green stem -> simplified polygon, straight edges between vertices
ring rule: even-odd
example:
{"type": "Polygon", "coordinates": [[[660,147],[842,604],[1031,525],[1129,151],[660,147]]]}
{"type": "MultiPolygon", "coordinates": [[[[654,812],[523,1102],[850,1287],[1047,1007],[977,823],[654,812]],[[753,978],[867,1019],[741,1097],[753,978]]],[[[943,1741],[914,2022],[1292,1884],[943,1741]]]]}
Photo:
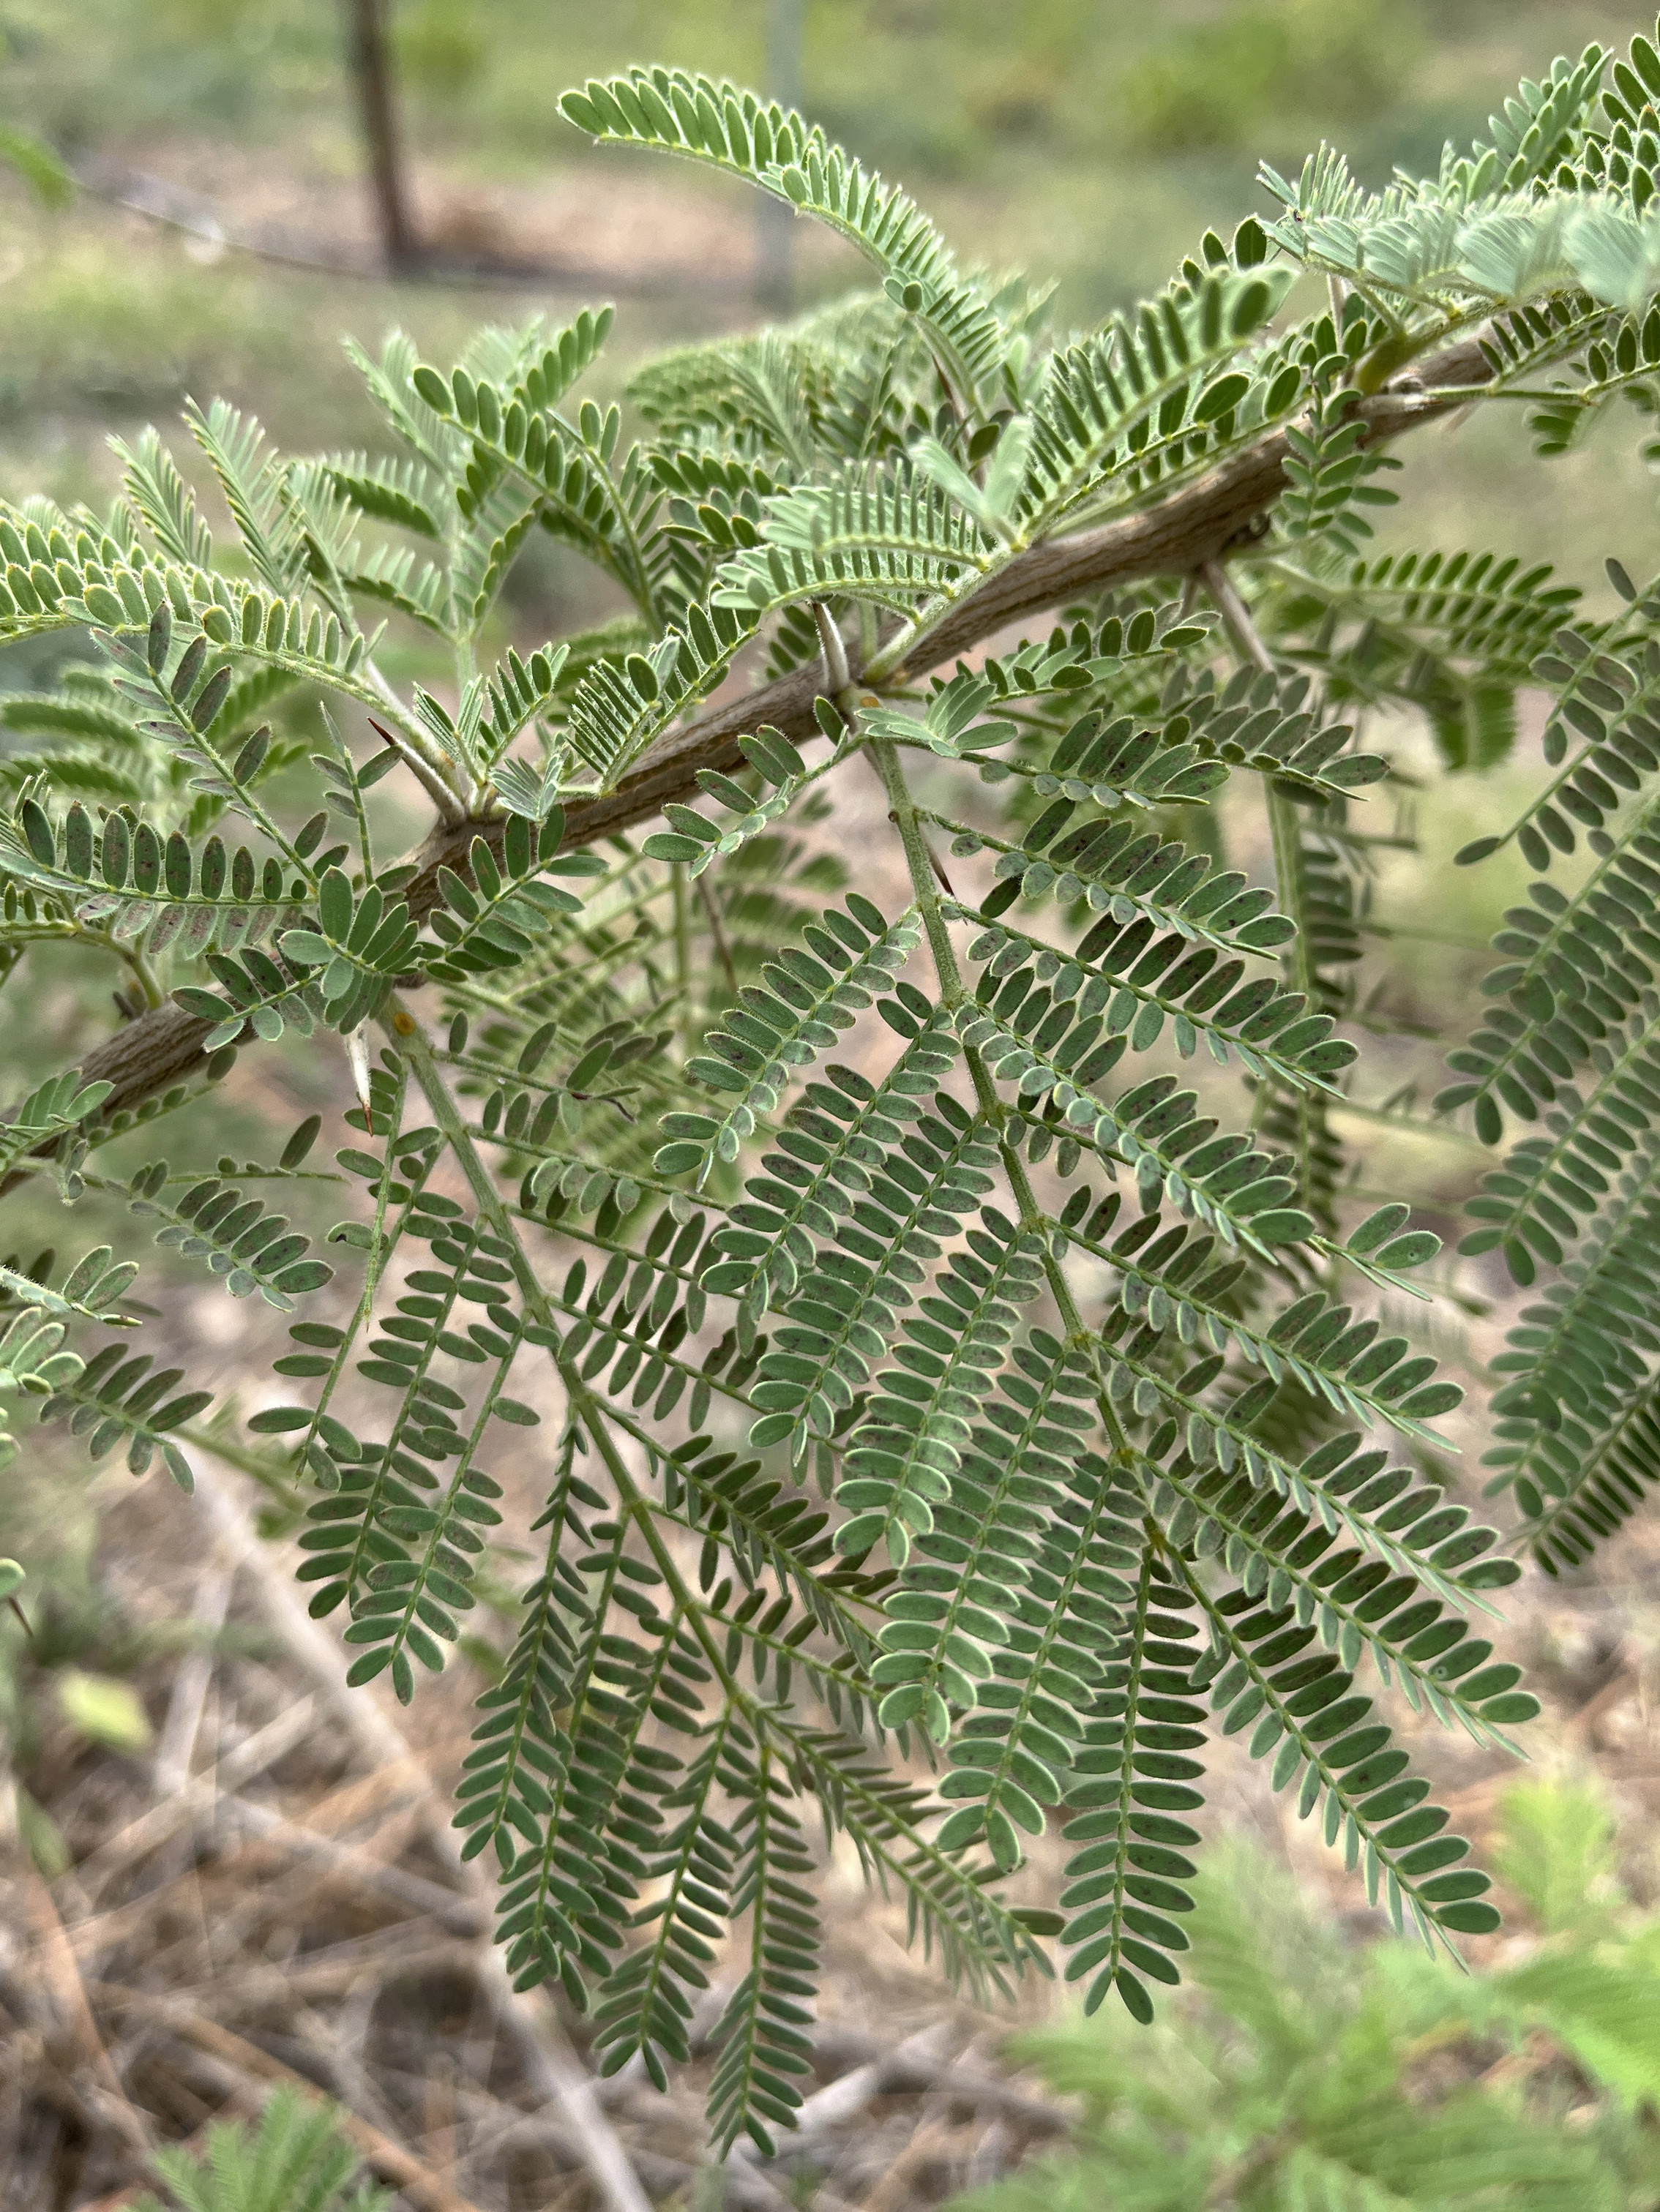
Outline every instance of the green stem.
{"type": "Polygon", "coordinates": [[[684,867],[674,867],[671,872],[676,978],[683,1055],[689,1056],[696,1046],[691,990],[691,962],[688,885],[684,867]]]}
{"type": "Polygon", "coordinates": [[[891,817],[898,830],[918,908],[921,912],[946,1006],[953,1012],[967,997],[942,910],[939,890],[933,858],[922,834],[919,812],[909,793],[896,748],[885,738],[872,738],[868,747],[889,800],[891,817]]]}
{"type": "MultiPolygon", "coordinates": [[[[1443,344],[1458,332],[1486,319],[1485,311],[1481,315],[1464,314],[1412,331],[1398,330],[1378,343],[1358,362],[1353,373],[1353,389],[1365,396],[1377,392],[1414,359],[1443,344]]],[[[1474,395],[1487,396],[1487,387],[1470,387],[1474,395]]],[[[1445,395],[1438,386],[1434,395],[1438,401],[1445,395]]]]}
{"type": "Polygon", "coordinates": [[[373,880],[374,870],[372,840],[362,789],[352,758],[325,704],[321,710],[328,744],[349,780],[347,789],[353,805],[365,881],[373,880]]]}
{"type": "Polygon", "coordinates": [[[581,1406],[586,1425],[605,1465],[626,1516],[634,1522],[729,1702],[740,1709],[760,1735],[763,1726],[764,1711],[746,1692],[726,1662],[724,1650],[709,1632],[701,1603],[684,1582],[678,1565],[656,1528],[651,1504],[638,1487],[617,1449],[604,1408],[592,1392],[561,1363],[560,1370],[575,1405],[581,1406]]]}
{"type": "Polygon", "coordinates": [[[277,1503],[289,1511],[302,1511],[307,1501],[290,1477],[271,1466],[258,1453],[238,1443],[234,1437],[190,1422],[174,1432],[177,1442],[204,1453],[254,1480],[277,1503]]]}
{"type": "MultiPolygon", "coordinates": [[[[1302,993],[1310,1007],[1319,1004],[1320,983],[1307,931],[1300,925],[1304,908],[1304,869],[1300,826],[1295,805],[1285,791],[1270,777],[1265,788],[1280,906],[1299,923],[1284,957],[1282,969],[1292,988],[1302,993]]],[[[1213,559],[1201,565],[1199,574],[1222,617],[1234,649],[1242,660],[1272,676],[1275,665],[1244,602],[1220,561],[1213,559]]],[[[1318,1136],[1318,1111],[1306,1092],[1298,1088],[1291,1094],[1298,1128],[1298,1175],[1304,1202],[1318,1213],[1310,1165],[1318,1136]]],[[[1252,1127],[1260,1127],[1274,1086],[1265,1082],[1259,1088],[1253,1109],[1252,1127]]]]}
{"type": "MultiPolygon", "coordinates": [[[[1268,787],[1268,807],[1274,860],[1280,909],[1296,919],[1303,913],[1303,859],[1299,822],[1295,805],[1271,781],[1268,787]]],[[[1319,980],[1314,967],[1306,933],[1300,926],[1286,950],[1283,964],[1287,981],[1316,1006],[1319,994],[1319,980]]]]}
{"type": "Polygon", "coordinates": [[[398,1050],[412,1068],[417,1082],[475,1199],[480,1214],[497,1238],[508,1248],[520,1291],[532,1318],[558,1342],[562,1334],[556,1325],[555,1310],[527,1257],[508,1209],[459,1112],[426,1035],[413,1016],[394,998],[386,1022],[398,1050]]]}
{"type": "MultiPolygon", "coordinates": [[[[481,1216],[511,1255],[510,1261],[525,1308],[556,1347],[562,1340],[555,1309],[538,1278],[507,1207],[464,1125],[423,1031],[410,1014],[395,1002],[389,1025],[468,1184],[481,1216]]],[[[739,1705],[752,1725],[760,1730],[763,1710],[745,1692],[727,1664],[723,1650],[708,1631],[698,1601],[687,1588],[676,1563],[654,1525],[649,1504],[634,1481],[611,1436],[606,1408],[555,1350],[553,1354],[574,1412],[579,1413],[605,1465],[625,1513],[635,1522],[727,1697],[739,1705]]]]}
{"type": "MultiPolygon", "coordinates": [[[[897,750],[886,739],[873,738],[868,742],[903,848],[917,906],[921,915],[945,1006],[952,1012],[969,999],[949,933],[932,855],[922,834],[918,810],[911,798],[897,750]]],[[[981,1115],[994,1127],[1023,1227],[1041,1237],[1045,1273],[1068,1340],[1083,1348],[1094,1346],[1065,1276],[1051,1249],[1049,1217],[1037,1200],[1023,1163],[1006,1131],[1010,1111],[1000,1097],[982,1055],[972,1047],[964,1048],[981,1115]]],[[[1104,1389],[1098,1394],[1098,1407],[1116,1453],[1126,1450],[1126,1440],[1104,1389]]]]}

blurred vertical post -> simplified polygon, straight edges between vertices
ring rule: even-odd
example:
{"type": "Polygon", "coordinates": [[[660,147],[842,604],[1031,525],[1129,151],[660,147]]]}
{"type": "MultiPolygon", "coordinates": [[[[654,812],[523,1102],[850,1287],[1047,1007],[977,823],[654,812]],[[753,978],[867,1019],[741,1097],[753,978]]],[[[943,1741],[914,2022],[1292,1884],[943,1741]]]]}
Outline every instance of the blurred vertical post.
{"type": "Polygon", "coordinates": [[[409,207],[394,101],[392,66],[384,11],[385,0],[346,0],[350,64],[358,101],[362,128],[369,158],[372,186],[383,254],[389,269],[408,268],[418,255],[409,207]]]}
{"type": "MultiPolygon", "coordinates": [[[[763,193],[757,205],[756,290],[759,302],[774,313],[787,314],[793,305],[794,211],[787,203],[763,193]]],[[[787,108],[799,106],[801,96],[801,67],[805,0],[768,0],[766,87],[769,97],[787,108]]]]}

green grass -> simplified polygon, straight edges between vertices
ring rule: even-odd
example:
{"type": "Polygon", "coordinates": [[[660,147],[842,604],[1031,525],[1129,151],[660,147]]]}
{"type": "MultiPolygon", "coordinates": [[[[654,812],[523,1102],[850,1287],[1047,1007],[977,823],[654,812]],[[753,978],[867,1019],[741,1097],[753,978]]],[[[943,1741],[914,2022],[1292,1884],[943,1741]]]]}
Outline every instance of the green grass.
{"type": "Polygon", "coordinates": [[[1190,1992],[1164,2001],[1150,2033],[1109,2011],[1091,2020],[1073,2014],[1015,2040],[1013,2054],[1037,2065],[1051,2089],[1084,2100],[1079,2142],[952,2204],[953,2212],[1646,2212],[1660,2176],[1652,2116],[1660,2087],[1655,1920],[1633,1910],[1614,1871],[1613,1822],[1598,1790],[1560,1780],[1516,1784],[1502,1801],[1496,1857],[1523,1930],[1468,1976],[1398,1942],[1364,1940],[1308,1905],[1307,1890],[1237,1838],[1214,1841],[1194,1889],[1190,1992]]]}
{"type": "MultiPolygon", "coordinates": [[[[1287,166],[1325,133],[1370,177],[1434,161],[1442,138],[1475,131],[1517,78],[1594,34],[1610,43],[1650,18],[1645,8],[1445,0],[1435,8],[1352,0],[1176,0],[1135,11],[1083,0],[806,0],[804,103],[863,154],[913,185],[969,259],[1026,264],[1055,280],[1057,321],[1080,325],[1160,284],[1209,222],[1225,228],[1262,201],[1253,177],[1259,155],[1287,166]]],[[[52,215],[8,183],[0,264],[0,490],[104,498],[116,480],[105,435],[174,415],[183,396],[230,392],[292,444],[351,443],[368,428],[336,341],[348,329],[369,340],[401,320],[434,359],[448,359],[472,324],[541,304],[517,295],[339,279],[228,253],[208,265],[179,236],[89,198],[52,215]]],[[[335,0],[15,0],[1,18],[0,122],[29,125],[84,162],[96,157],[212,180],[216,147],[271,173],[319,179],[351,209],[360,164],[335,0]]],[[[417,151],[423,205],[604,177],[625,193],[662,174],[590,149],[555,113],[557,91],[587,75],[649,57],[758,81],[765,70],[765,0],[404,0],[395,10],[407,140],[417,151]]],[[[1506,424],[1439,434],[1410,460],[1432,489],[1428,527],[1439,542],[1538,541],[1547,528],[1593,572],[1612,535],[1638,568],[1654,503],[1622,425],[1550,477],[1515,471],[1500,493],[1506,424]]],[[[743,298],[699,291],[669,299],[623,299],[612,373],[665,343],[749,318],[743,298]]],[[[729,227],[741,198],[684,171],[668,188],[729,227]]],[[[860,278],[852,258],[831,251],[804,262],[803,292],[830,292],[860,278]]]]}

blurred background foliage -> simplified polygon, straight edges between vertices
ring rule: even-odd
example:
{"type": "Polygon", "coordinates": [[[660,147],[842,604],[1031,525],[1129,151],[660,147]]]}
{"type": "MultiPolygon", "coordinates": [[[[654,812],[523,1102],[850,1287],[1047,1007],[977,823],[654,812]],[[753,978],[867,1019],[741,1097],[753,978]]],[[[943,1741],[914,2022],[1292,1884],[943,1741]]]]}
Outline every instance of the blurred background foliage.
{"type": "Polygon", "coordinates": [[[1067,2018],[1014,2039],[1013,2053],[1036,2063],[1050,2087],[1083,2100],[1081,2142],[949,2207],[949,2212],[1651,2212],[1659,2185],[1660,1919],[1639,1907],[1615,1873],[1614,1820],[1596,1783],[1561,1774],[1514,1785],[1500,1801],[1491,1856],[1506,1890],[1508,1948],[1468,1974],[1409,1944],[1377,1941],[1375,1913],[1326,1914],[1256,1845],[1237,1835],[1213,1846],[1194,1893],[1192,1990],[1161,2003],[1155,2027],[1144,2033],[1116,2011],[1067,2018]]]}
{"type": "MultiPolygon", "coordinates": [[[[1256,161],[1292,164],[1323,135],[1341,144],[1363,178],[1382,181],[1395,164],[1432,167],[1445,137],[1468,137],[1516,78],[1593,36],[1621,40],[1652,13],[1622,0],[1172,0],[1134,9],[1098,0],[800,0],[800,98],[812,117],[918,192],[971,258],[1025,264],[1056,281],[1058,320],[1083,324],[1163,282],[1207,222],[1225,230],[1257,201],[1256,161]]],[[[184,389],[233,388],[283,428],[304,420],[314,435],[351,429],[350,387],[329,358],[343,324],[369,330],[395,312],[438,352],[491,303],[473,296],[374,297],[273,264],[191,260],[176,235],[140,238],[85,203],[53,218],[13,208],[0,254],[8,341],[0,350],[0,418],[15,442],[40,416],[127,418],[163,409],[184,389]]],[[[354,200],[362,165],[345,58],[349,7],[336,0],[9,0],[0,9],[0,123],[27,124],[90,175],[125,162],[253,210],[291,199],[301,182],[319,232],[329,193],[354,200]]],[[[592,150],[554,112],[560,88],[644,58],[766,82],[770,0],[392,0],[386,15],[424,227],[514,226],[510,200],[598,172],[621,194],[662,174],[592,150]]],[[[729,284],[700,291],[695,257],[666,299],[643,303],[621,335],[637,348],[746,313],[729,284]]],[[[668,187],[679,200],[746,223],[753,210],[718,182],[683,173],[668,187]]],[[[853,282],[855,265],[833,254],[803,272],[808,294],[853,282]]],[[[604,263],[577,223],[562,240],[570,258],[604,263]]]]}

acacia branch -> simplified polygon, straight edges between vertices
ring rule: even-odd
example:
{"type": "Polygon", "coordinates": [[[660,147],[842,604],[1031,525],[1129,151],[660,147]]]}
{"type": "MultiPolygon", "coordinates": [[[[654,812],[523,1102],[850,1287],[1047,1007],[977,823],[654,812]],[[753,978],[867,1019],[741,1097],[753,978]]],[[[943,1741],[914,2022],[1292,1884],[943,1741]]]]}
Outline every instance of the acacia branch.
{"type": "MultiPolygon", "coordinates": [[[[1078,597],[1158,576],[1191,574],[1249,536],[1287,487],[1288,438],[1281,428],[1146,511],[1032,548],[1013,560],[918,635],[895,682],[917,678],[1015,622],[1078,597]]],[[[818,734],[814,702],[831,688],[818,659],[705,712],[689,726],[660,738],[611,793],[575,803],[567,810],[565,848],[584,847],[656,816],[666,804],[696,796],[698,770],[742,767],[739,739],[767,724],[797,739],[818,734]]],[[[204,1039],[215,1024],[170,1005],[150,1011],[88,1052],[81,1065],[83,1079],[112,1084],[104,1113],[128,1109],[203,1071],[204,1039]]],[[[1424,363],[1411,386],[1356,401],[1368,445],[1383,443],[1467,404],[1469,388],[1488,379],[1491,366],[1475,338],[1424,363]]],[[[467,850],[477,837],[500,854],[506,821],[500,817],[435,827],[417,856],[419,870],[404,894],[417,921],[438,904],[437,873],[441,866],[465,872],[467,850]]],[[[855,648],[848,647],[854,682],[860,672],[855,648]]]]}

